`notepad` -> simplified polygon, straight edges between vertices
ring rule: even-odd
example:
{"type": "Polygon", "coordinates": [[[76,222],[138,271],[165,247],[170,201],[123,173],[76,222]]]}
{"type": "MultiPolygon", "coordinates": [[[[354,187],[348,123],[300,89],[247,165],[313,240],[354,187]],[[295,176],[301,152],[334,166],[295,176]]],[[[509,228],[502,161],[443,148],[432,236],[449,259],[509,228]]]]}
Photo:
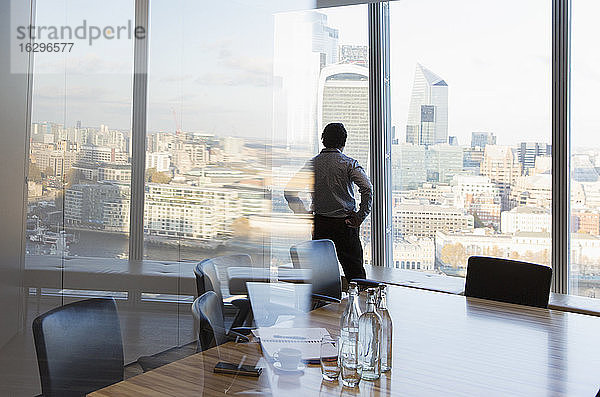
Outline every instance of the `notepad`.
{"type": "Polygon", "coordinates": [[[265,354],[270,357],[281,348],[288,347],[296,348],[302,352],[302,360],[306,362],[311,362],[319,359],[320,355],[320,345],[322,337],[329,334],[325,328],[287,328],[266,327],[253,330],[254,335],[260,338],[261,346],[265,354]]]}

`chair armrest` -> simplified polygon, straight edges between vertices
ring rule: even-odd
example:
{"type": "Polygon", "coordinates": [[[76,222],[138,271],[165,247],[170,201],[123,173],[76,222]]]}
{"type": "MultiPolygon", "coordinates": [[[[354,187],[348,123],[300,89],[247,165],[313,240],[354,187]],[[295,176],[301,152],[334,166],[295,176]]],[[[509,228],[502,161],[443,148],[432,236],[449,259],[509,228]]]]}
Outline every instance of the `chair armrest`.
{"type": "Polygon", "coordinates": [[[238,334],[245,335],[243,336],[249,335],[252,331],[256,329],[255,327],[235,327],[230,330],[230,332],[232,331],[238,334]]]}
{"type": "Polygon", "coordinates": [[[232,300],[228,303],[230,303],[234,306],[240,310],[248,310],[249,306],[250,308],[250,303],[249,299],[245,298],[239,298],[232,300]]]}
{"type": "Polygon", "coordinates": [[[341,300],[336,298],[331,297],[319,294],[313,293],[312,296],[313,300],[324,301],[324,302],[333,303],[337,303],[341,302],[341,300]]]}

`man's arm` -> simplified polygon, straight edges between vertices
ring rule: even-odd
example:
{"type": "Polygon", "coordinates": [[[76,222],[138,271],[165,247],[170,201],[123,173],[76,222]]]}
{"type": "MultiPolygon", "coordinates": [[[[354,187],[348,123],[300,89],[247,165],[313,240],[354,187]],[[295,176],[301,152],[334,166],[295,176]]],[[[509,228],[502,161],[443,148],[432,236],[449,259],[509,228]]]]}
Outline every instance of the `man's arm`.
{"type": "Polygon", "coordinates": [[[358,227],[371,212],[373,188],[371,183],[363,168],[356,162],[350,171],[350,179],[358,186],[361,199],[358,212],[356,214],[359,221],[358,227]]]}
{"type": "Polygon", "coordinates": [[[287,185],[284,191],[284,196],[290,209],[297,214],[307,214],[312,213],[306,207],[304,203],[299,197],[299,193],[306,190],[308,188],[312,188],[313,184],[313,178],[312,165],[309,161],[299,172],[294,175],[287,185]]]}

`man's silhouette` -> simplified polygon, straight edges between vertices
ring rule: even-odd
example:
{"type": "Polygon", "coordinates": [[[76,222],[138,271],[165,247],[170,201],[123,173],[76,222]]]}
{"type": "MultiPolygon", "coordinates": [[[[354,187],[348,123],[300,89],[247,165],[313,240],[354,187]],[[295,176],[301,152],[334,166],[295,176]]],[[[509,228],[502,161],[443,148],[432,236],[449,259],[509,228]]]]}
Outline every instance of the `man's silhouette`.
{"type": "Polygon", "coordinates": [[[347,280],[366,277],[363,265],[363,250],[359,235],[359,227],[371,211],[372,199],[372,186],[364,170],[357,161],[343,154],[347,136],[346,128],[340,123],[330,123],[324,128],[321,139],[325,148],[318,155],[311,159],[286,187],[285,196],[289,206],[295,213],[314,213],[313,239],[330,239],[334,242],[339,260],[347,280]],[[307,210],[298,193],[308,186],[310,187],[312,198],[312,211],[307,210]],[[357,212],[353,183],[358,186],[361,197],[360,205],[357,212]]]}

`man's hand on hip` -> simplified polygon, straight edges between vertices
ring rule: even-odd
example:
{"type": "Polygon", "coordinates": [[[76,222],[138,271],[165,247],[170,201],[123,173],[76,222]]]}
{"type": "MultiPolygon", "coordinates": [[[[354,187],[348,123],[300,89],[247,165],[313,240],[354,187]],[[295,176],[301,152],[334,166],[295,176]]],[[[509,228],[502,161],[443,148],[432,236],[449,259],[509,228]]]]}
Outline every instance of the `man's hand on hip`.
{"type": "Polygon", "coordinates": [[[362,223],[363,219],[361,217],[360,218],[356,212],[352,212],[348,217],[346,217],[345,221],[346,225],[352,228],[359,228],[362,223]]]}

